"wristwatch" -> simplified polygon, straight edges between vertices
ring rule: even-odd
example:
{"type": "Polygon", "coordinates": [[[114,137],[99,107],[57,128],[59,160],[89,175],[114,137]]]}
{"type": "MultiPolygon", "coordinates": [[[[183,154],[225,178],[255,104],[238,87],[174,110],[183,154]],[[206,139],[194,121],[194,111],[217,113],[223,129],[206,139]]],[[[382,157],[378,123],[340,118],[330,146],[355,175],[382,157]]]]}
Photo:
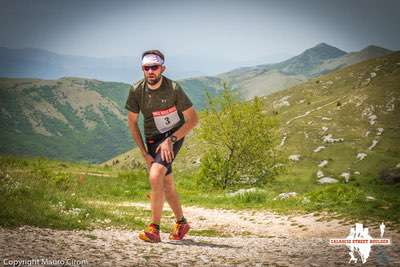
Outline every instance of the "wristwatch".
{"type": "Polygon", "coordinates": [[[170,139],[173,144],[177,142],[177,137],[174,135],[173,134],[170,138],[170,139]]]}

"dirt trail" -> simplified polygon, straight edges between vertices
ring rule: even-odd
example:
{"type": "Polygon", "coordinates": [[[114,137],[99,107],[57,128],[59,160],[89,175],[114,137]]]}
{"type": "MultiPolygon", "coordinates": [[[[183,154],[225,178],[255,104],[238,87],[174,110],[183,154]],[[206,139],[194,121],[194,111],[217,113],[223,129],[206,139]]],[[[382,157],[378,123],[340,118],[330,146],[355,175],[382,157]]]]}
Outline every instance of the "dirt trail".
{"type": "MultiPolygon", "coordinates": [[[[154,244],[146,243],[138,239],[136,231],[98,229],[91,231],[64,231],[25,226],[14,229],[0,228],[0,246],[1,264],[5,266],[9,260],[37,259],[62,260],[66,262],[65,266],[254,266],[348,266],[349,255],[346,246],[332,246],[328,244],[329,238],[345,238],[348,234],[351,225],[346,225],[339,220],[324,221],[321,216],[307,215],[284,216],[266,212],[235,211],[216,209],[209,209],[194,207],[184,207],[185,213],[191,222],[192,228],[196,230],[214,229],[224,237],[212,237],[188,236],[184,241],[168,241],[168,233],[162,233],[162,243],[154,244]]],[[[399,235],[390,229],[386,229],[384,238],[391,238],[393,244],[389,246],[372,247],[371,253],[367,262],[363,266],[400,266],[400,256],[399,235]]],[[[149,205],[145,203],[123,202],[116,204],[122,206],[132,206],[148,209],[149,205]]],[[[374,237],[379,237],[379,230],[370,226],[370,234],[374,237]]],[[[33,266],[63,266],[55,265],[30,265],[33,266]]],[[[108,202],[95,202],[100,205],[108,202]]],[[[361,267],[360,263],[352,265],[361,267]]],[[[164,210],[169,210],[167,204],[164,210]]]]}

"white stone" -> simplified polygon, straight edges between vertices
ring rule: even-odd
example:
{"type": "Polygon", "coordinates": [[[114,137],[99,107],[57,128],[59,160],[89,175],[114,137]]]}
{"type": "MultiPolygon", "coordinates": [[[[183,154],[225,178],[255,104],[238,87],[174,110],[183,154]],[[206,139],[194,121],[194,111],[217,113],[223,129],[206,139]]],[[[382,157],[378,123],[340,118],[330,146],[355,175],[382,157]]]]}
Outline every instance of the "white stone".
{"type": "Polygon", "coordinates": [[[298,154],[293,154],[295,155],[290,155],[288,159],[294,161],[299,161],[301,156],[298,154]]]}
{"type": "Polygon", "coordinates": [[[284,135],[279,146],[282,147],[284,145],[287,138],[287,134],[286,133],[282,134],[284,135]]]}
{"type": "Polygon", "coordinates": [[[240,189],[237,191],[229,193],[226,194],[229,196],[231,196],[242,195],[246,193],[256,192],[258,190],[255,188],[251,188],[247,189],[240,189]]]}
{"type": "Polygon", "coordinates": [[[282,193],[278,195],[278,196],[274,198],[274,200],[281,199],[279,200],[287,199],[291,197],[293,197],[297,196],[297,193],[295,192],[289,192],[285,193],[282,193]]]}
{"type": "Polygon", "coordinates": [[[320,118],[323,120],[327,120],[328,121],[332,120],[332,118],[324,117],[320,118]]]}
{"type": "Polygon", "coordinates": [[[317,181],[321,184],[328,184],[337,183],[338,181],[337,179],[330,177],[324,177],[322,178],[317,181]]]}
{"type": "Polygon", "coordinates": [[[373,114],[368,117],[370,125],[374,125],[375,124],[377,119],[377,115],[373,114]]]}
{"type": "Polygon", "coordinates": [[[373,73],[370,73],[371,78],[372,78],[376,77],[376,73],[375,72],[371,72],[373,73]]]}
{"type": "Polygon", "coordinates": [[[365,137],[367,137],[370,133],[370,131],[368,131],[365,133],[365,137]]]}
{"type": "Polygon", "coordinates": [[[318,166],[318,167],[322,167],[321,168],[326,166],[328,164],[328,160],[322,160],[318,166]]]}
{"type": "Polygon", "coordinates": [[[377,131],[378,131],[376,135],[378,136],[382,135],[383,131],[384,133],[384,128],[378,128],[377,131]]]}
{"type": "Polygon", "coordinates": [[[396,100],[396,98],[392,96],[390,100],[388,101],[387,102],[385,106],[386,106],[386,112],[390,112],[394,111],[395,107],[395,103],[394,103],[396,100]]]}
{"type": "Polygon", "coordinates": [[[313,150],[315,153],[316,153],[326,148],[325,146],[318,146],[317,148],[313,150]]]}
{"type": "Polygon", "coordinates": [[[285,165],[281,163],[278,163],[272,166],[274,167],[271,168],[277,168],[282,167],[285,165]]]}
{"type": "Polygon", "coordinates": [[[354,174],[356,175],[360,175],[360,172],[359,171],[355,171],[354,174]]]}
{"type": "Polygon", "coordinates": [[[196,158],[198,159],[194,159],[192,162],[193,165],[200,165],[201,161],[201,158],[196,158]]]}
{"type": "Polygon", "coordinates": [[[366,199],[369,200],[375,200],[377,199],[371,196],[366,196],[366,199]]]}
{"type": "Polygon", "coordinates": [[[278,100],[273,102],[273,107],[275,108],[279,108],[283,106],[290,106],[290,104],[288,100],[291,96],[286,96],[282,97],[282,98],[278,100]]]}
{"type": "Polygon", "coordinates": [[[323,132],[326,132],[328,129],[328,127],[323,126],[322,128],[323,132]]]}
{"type": "Polygon", "coordinates": [[[362,160],[368,155],[365,153],[360,152],[362,153],[358,153],[356,157],[357,157],[358,160],[362,160]]]}
{"type": "Polygon", "coordinates": [[[346,183],[348,183],[349,182],[350,174],[349,172],[344,172],[339,176],[344,177],[346,183]]]}
{"type": "Polygon", "coordinates": [[[324,175],[322,171],[320,170],[318,170],[317,175],[318,178],[320,178],[324,177],[324,175]]]}
{"type": "Polygon", "coordinates": [[[378,144],[378,140],[373,140],[371,146],[367,148],[370,150],[371,150],[378,144]]]}
{"type": "Polygon", "coordinates": [[[332,134],[329,134],[322,137],[323,142],[328,143],[342,142],[345,140],[342,138],[334,138],[333,139],[332,134]]]}
{"type": "Polygon", "coordinates": [[[399,162],[396,166],[396,168],[400,168],[400,164],[399,162]]]}
{"type": "Polygon", "coordinates": [[[204,255],[200,255],[199,257],[203,262],[207,264],[207,263],[211,262],[210,261],[208,257],[204,255]]]}

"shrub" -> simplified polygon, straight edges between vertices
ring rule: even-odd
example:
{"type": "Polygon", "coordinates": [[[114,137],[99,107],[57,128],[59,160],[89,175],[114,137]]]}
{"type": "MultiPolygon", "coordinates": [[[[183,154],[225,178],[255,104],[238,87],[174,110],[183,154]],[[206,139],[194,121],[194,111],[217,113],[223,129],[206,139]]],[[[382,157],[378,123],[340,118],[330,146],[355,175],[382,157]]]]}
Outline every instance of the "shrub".
{"type": "Polygon", "coordinates": [[[224,89],[222,94],[213,98],[208,95],[208,107],[202,115],[201,120],[201,126],[198,130],[200,139],[205,145],[207,152],[202,156],[199,174],[199,181],[204,185],[225,189],[229,187],[236,187],[240,185],[256,185],[263,184],[274,177],[278,173],[278,168],[274,168],[277,163],[281,161],[279,153],[275,148],[278,140],[277,136],[277,119],[264,114],[261,100],[257,96],[254,100],[246,102],[240,102],[224,83],[224,89]]]}

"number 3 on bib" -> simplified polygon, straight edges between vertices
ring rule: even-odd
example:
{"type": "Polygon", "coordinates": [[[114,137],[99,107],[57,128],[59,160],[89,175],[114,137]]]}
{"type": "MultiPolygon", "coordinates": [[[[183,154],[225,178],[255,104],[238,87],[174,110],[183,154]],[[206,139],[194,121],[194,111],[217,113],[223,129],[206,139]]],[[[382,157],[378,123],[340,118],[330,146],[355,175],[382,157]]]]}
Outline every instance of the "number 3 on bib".
{"type": "Polygon", "coordinates": [[[177,106],[174,106],[167,109],[153,112],[152,113],[156,127],[160,133],[163,133],[168,131],[172,129],[180,120],[176,107],[177,106]]]}

